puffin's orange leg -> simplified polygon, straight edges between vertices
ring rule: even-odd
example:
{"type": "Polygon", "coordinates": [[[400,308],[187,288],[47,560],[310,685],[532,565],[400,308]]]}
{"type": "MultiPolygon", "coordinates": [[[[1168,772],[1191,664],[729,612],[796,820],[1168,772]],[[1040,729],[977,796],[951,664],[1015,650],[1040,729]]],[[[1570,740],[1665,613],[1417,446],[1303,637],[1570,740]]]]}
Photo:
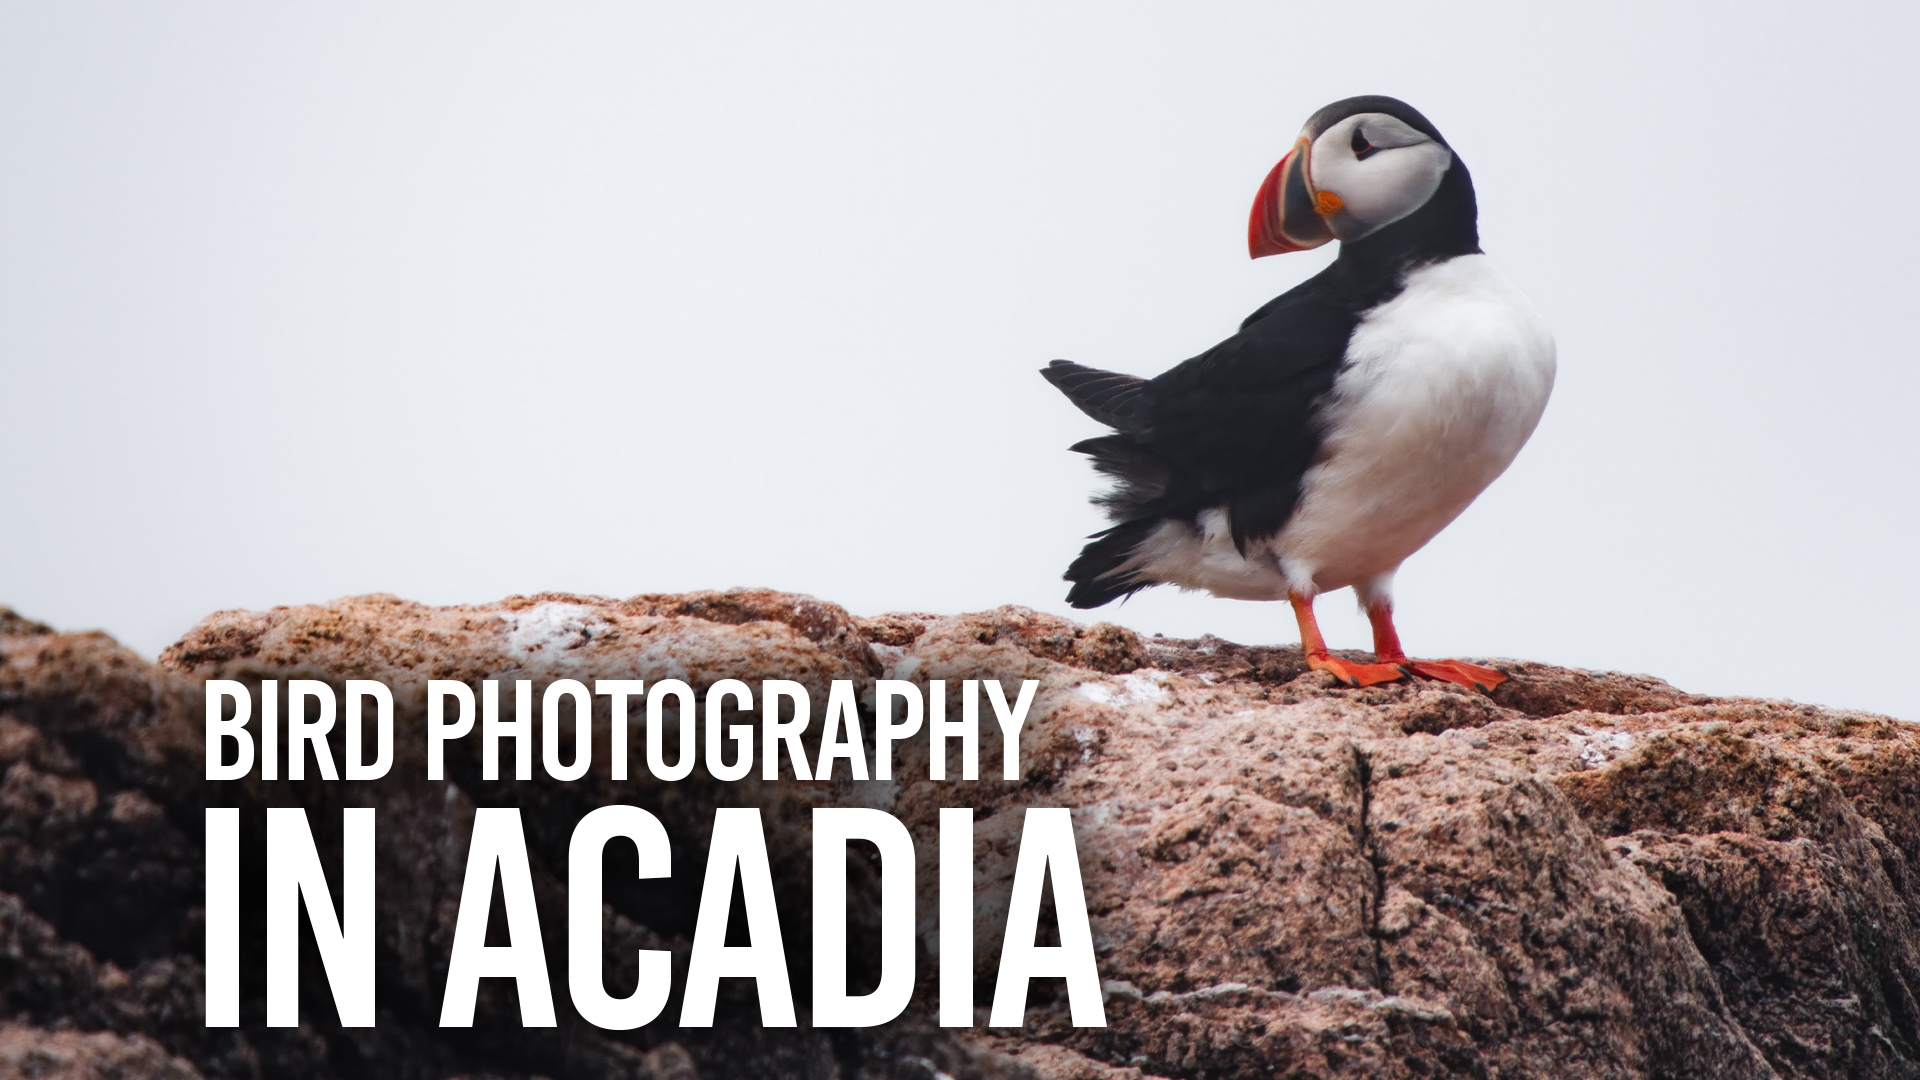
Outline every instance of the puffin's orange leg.
{"type": "Polygon", "coordinates": [[[1407,672],[1397,665],[1389,663],[1363,664],[1341,660],[1330,655],[1313,614],[1312,599],[1290,591],[1289,597],[1298,621],[1302,645],[1309,667],[1314,670],[1328,671],[1351,686],[1368,686],[1406,678],[1407,672]]]}
{"type": "Polygon", "coordinates": [[[1498,670],[1457,660],[1414,661],[1407,658],[1401,646],[1391,618],[1391,605],[1383,599],[1368,604],[1367,613],[1374,632],[1376,657],[1384,663],[1392,663],[1409,674],[1452,683],[1488,694],[1509,677],[1498,670]]]}
{"type": "Polygon", "coordinates": [[[1382,599],[1370,602],[1367,606],[1367,614],[1373,631],[1375,656],[1381,663],[1403,666],[1409,662],[1397,635],[1397,631],[1392,621],[1390,602],[1382,599]]]}

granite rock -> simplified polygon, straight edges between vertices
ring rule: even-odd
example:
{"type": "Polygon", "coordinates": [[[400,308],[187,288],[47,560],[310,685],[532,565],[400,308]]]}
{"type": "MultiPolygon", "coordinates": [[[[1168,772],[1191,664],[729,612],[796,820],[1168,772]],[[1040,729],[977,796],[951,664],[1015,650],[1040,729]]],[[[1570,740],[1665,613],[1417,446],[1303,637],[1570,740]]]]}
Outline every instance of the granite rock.
{"type": "MultiPolygon", "coordinates": [[[[738,590],[614,599],[549,593],[472,606],[430,607],[383,596],[207,617],[152,665],[98,634],[62,634],[0,608],[0,1077],[34,1056],[52,1076],[351,1077],[986,1077],[1109,1080],[1125,1077],[1920,1077],[1920,728],[1881,717],[1782,702],[1698,697],[1654,679],[1493,659],[1514,677],[1489,697],[1425,683],[1347,689],[1306,668],[1297,648],[1151,638],[1013,607],[955,617],[906,612],[862,619],[809,596],[738,590]],[[425,681],[591,678],[798,680],[820,708],[834,679],[940,681],[957,716],[963,679],[1039,680],[1014,779],[1001,778],[998,731],[983,725],[980,781],[929,781],[925,737],[899,746],[893,781],[653,779],[633,746],[634,776],[613,780],[604,699],[593,719],[594,767],[578,782],[533,779],[483,781],[475,739],[451,747],[446,782],[424,779],[425,681]],[[632,981],[635,948],[668,948],[683,973],[714,806],[761,808],[802,1026],[763,1029],[749,985],[726,983],[713,1029],[679,1029],[677,995],[660,1021],[631,1033],[593,1029],[565,1004],[564,877],[571,825],[597,804],[642,805],[663,820],[677,852],[673,878],[645,884],[611,871],[605,922],[610,988],[632,981]],[[340,1028],[312,946],[303,959],[304,1026],[264,1027],[258,881],[245,898],[242,1028],[204,1029],[200,1016],[202,807],[241,805],[247,880],[258,879],[265,806],[306,807],[325,861],[338,859],[340,808],[378,806],[379,1024],[340,1028]],[[824,1031],[808,1027],[812,808],[875,805],[900,817],[917,838],[921,964],[914,1007],[882,1029],[824,1031]],[[201,680],[382,679],[397,696],[396,765],[384,780],[359,784],[202,780],[201,680]],[[473,814],[480,805],[522,808],[561,1020],[557,1029],[521,1030],[511,984],[485,983],[473,1029],[439,1029],[437,1013],[473,814]],[[1023,1028],[984,1027],[1025,808],[1072,807],[1109,1026],[1072,1028],[1061,984],[1036,981],[1023,1028]],[[936,1026],[935,821],[942,806],[976,808],[975,986],[982,1027],[936,1026]]],[[[877,869],[850,858],[854,989],[871,984],[877,869]]]]}

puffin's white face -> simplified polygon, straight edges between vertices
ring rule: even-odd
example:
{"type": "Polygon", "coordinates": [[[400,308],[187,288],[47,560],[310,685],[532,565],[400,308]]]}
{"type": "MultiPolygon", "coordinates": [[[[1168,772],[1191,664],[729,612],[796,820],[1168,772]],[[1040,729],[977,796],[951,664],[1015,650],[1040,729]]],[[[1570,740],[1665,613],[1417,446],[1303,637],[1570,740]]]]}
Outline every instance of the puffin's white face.
{"type": "Polygon", "coordinates": [[[1452,161],[1452,151],[1394,117],[1380,113],[1363,113],[1341,120],[1312,141],[1306,169],[1316,209],[1338,240],[1355,241],[1416,211],[1433,196],[1452,161]]]}
{"type": "Polygon", "coordinates": [[[1342,118],[1315,137],[1311,126],[1298,137],[1292,151],[1270,172],[1257,197],[1249,225],[1249,250],[1254,257],[1312,248],[1336,239],[1348,242],[1359,240],[1415,212],[1434,196],[1453,160],[1452,151],[1431,136],[1384,112],[1364,112],[1342,118]]]}

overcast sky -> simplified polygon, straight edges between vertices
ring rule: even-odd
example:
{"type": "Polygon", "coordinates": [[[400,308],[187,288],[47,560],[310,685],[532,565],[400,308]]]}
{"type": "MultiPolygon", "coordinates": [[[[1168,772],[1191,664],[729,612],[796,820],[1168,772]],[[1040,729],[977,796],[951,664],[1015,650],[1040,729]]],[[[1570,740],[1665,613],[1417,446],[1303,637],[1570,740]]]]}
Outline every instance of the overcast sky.
{"type": "MultiPolygon", "coordinates": [[[[1485,246],[1557,330],[1560,380],[1540,429],[1513,469],[1399,575],[1400,627],[1414,655],[1504,656],[1657,674],[1688,690],[1794,698],[1918,718],[1920,422],[1915,348],[1920,17],[1913,5],[1430,5],[760,5],[0,5],[0,603],[66,628],[103,628],[151,656],[207,612],[381,592],[442,604],[550,589],[616,595],[752,584],[813,593],[862,613],[1023,605],[1067,614],[1059,575],[1099,520],[1090,470],[1064,447],[1098,430],[1034,373],[1052,357],[1151,375],[1227,336],[1246,313],[1324,265],[1328,250],[1249,262],[1244,225],[1256,187],[1314,108],[1353,93],[1392,93],[1426,112],[1474,170],[1485,246]]],[[[1094,614],[1148,632],[1293,642],[1287,609],[1158,589],[1094,614]]],[[[1345,592],[1320,602],[1335,647],[1366,647],[1366,628],[1345,592]]]]}

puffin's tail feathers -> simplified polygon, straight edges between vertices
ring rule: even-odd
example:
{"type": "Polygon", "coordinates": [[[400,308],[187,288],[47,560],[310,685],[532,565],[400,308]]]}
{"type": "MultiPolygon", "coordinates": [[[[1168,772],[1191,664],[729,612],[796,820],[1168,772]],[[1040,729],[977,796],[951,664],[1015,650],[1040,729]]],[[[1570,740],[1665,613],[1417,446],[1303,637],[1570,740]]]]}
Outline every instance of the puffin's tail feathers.
{"type": "Polygon", "coordinates": [[[1161,523],[1159,518],[1139,518],[1116,525],[1095,535],[1065,572],[1064,580],[1074,583],[1067,596],[1068,603],[1075,608],[1086,609],[1095,608],[1130,595],[1158,583],[1152,580],[1141,578],[1127,566],[1135,557],[1137,549],[1161,523]]]}
{"type": "Polygon", "coordinates": [[[1148,381],[1134,376],[1108,372],[1063,360],[1054,360],[1040,373],[1088,417],[1115,429],[1115,434],[1084,440],[1069,449],[1089,455],[1096,470],[1116,480],[1113,488],[1093,498],[1117,524],[1095,535],[1069,567],[1063,578],[1073,584],[1067,596],[1068,603],[1079,609],[1095,608],[1130,595],[1158,582],[1140,577],[1130,566],[1140,548],[1162,521],[1153,504],[1164,497],[1169,481],[1170,467],[1137,439],[1148,434],[1142,399],[1148,381]]]}
{"type": "Polygon", "coordinates": [[[1118,523],[1149,516],[1155,502],[1165,495],[1171,471],[1162,459],[1126,435],[1116,434],[1084,440],[1071,446],[1070,450],[1088,455],[1097,471],[1114,479],[1116,483],[1112,488],[1093,497],[1092,501],[1106,510],[1109,519],[1118,523]]]}
{"type": "Polygon", "coordinates": [[[1092,419],[1123,432],[1136,431],[1142,421],[1138,414],[1139,398],[1148,381],[1139,377],[1104,371],[1057,358],[1039,373],[1070,399],[1072,403],[1092,419]]]}

